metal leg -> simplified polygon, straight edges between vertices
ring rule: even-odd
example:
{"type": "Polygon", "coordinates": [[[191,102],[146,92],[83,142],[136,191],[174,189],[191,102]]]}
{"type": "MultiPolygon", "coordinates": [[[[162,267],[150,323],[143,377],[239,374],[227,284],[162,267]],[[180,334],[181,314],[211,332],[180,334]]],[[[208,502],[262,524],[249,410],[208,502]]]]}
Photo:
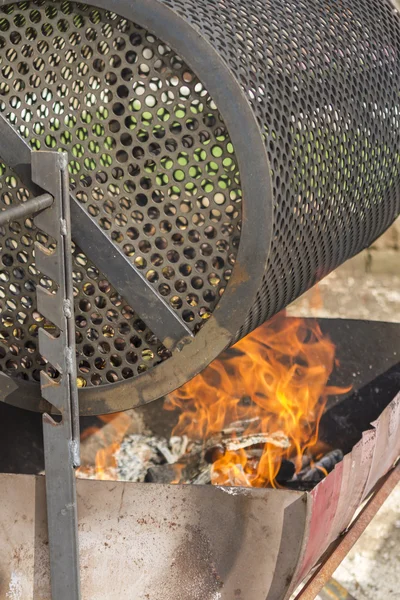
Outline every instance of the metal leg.
{"type": "Polygon", "coordinates": [[[78,542],[76,492],[74,468],[71,463],[69,429],[68,423],[56,424],[48,415],[44,415],[43,422],[45,458],[46,490],[50,557],[51,587],[53,600],[80,600],[79,553],[78,542]]]}
{"type": "Polygon", "coordinates": [[[319,593],[319,598],[322,600],[357,600],[338,582],[332,578],[319,593]]]}
{"type": "Polygon", "coordinates": [[[79,424],[78,399],[76,383],[75,342],[71,249],[67,155],[55,152],[38,152],[32,154],[32,177],[35,183],[53,196],[55,202],[35,218],[35,224],[57,242],[56,248],[53,253],[37,242],[35,248],[36,266],[44,274],[51,278],[58,286],[57,292],[53,294],[41,287],[37,287],[38,311],[59,328],[59,336],[55,338],[42,328],[39,332],[39,348],[42,355],[60,374],[55,380],[42,370],[41,377],[42,396],[59,411],[62,420],[57,422],[47,413],[43,417],[46,487],[52,598],[56,600],[80,600],[80,587],[75,467],[79,465],[79,424]]]}

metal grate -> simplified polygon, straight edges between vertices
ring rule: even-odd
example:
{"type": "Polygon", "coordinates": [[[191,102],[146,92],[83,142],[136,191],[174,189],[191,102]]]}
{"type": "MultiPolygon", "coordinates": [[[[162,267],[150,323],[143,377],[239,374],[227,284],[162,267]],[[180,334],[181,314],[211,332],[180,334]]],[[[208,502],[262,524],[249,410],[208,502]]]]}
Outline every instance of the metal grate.
{"type": "Polygon", "coordinates": [[[241,86],[254,112],[267,148],[273,182],[274,224],[271,251],[263,283],[256,300],[237,336],[241,338],[288,304],[345,260],[367,246],[386,229],[400,210],[399,190],[400,130],[399,102],[400,62],[400,22],[398,13],[388,0],[297,0],[217,0],[162,0],[199,31],[217,51],[241,86]]]}
{"type": "Polygon", "coordinates": [[[238,171],[232,145],[216,107],[207,91],[182,60],[157,38],[114,13],[70,2],[38,2],[7,5],[0,23],[2,56],[2,110],[35,150],[61,148],[69,152],[72,188],[89,213],[144,273],[146,277],[193,328],[210,315],[228,280],[238,244],[241,194],[238,171]],[[219,256],[208,259],[217,250],[219,256]]]}
{"type": "MultiPolygon", "coordinates": [[[[169,358],[170,354],[155,337],[88,258],[75,245],[73,254],[76,334],[78,383],[79,387],[112,383],[120,379],[128,379],[147,370],[162,360],[169,358]]],[[[40,285],[49,290],[56,289],[52,280],[38,272],[35,266],[34,241],[38,242],[47,247],[54,245],[52,240],[33,225],[32,219],[28,218],[23,222],[11,222],[8,226],[0,228],[0,251],[1,255],[0,284],[0,365],[3,372],[27,380],[40,381],[40,369],[45,368],[53,378],[59,374],[41,358],[37,350],[38,328],[43,327],[54,335],[55,329],[53,324],[43,319],[36,309],[36,286],[40,285]]],[[[0,191],[2,202],[11,205],[22,201],[30,196],[29,191],[21,185],[16,175],[0,162],[0,191]]]]}
{"type": "MultiPolygon", "coordinates": [[[[107,317],[114,310],[132,326],[138,317],[127,318],[122,311],[127,302],[112,306],[113,289],[105,293],[104,324],[115,329],[103,371],[96,364],[98,347],[92,357],[83,352],[101,273],[94,284],[88,272],[96,266],[75,254],[83,280],[77,296],[78,339],[80,374],[88,384],[119,381],[119,389],[82,389],[82,410],[102,412],[129,407],[170,392],[202,369],[226,347],[274,315],[329,272],[367,246],[386,229],[400,211],[399,152],[400,16],[388,0],[183,0],[114,1],[111,13],[106,0],[87,0],[88,4],[48,0],[14,3],[0,2],[0,111],[34,149],[59,148],[68,151],[73,194],[90,218],[88,226],[98,225],[110,246],[102,245],[102,270],[107,273],[107,250],[122,249],[122,277],[114,282],[118,290],[134,274],[136,284],[122,294],[141,299],[135,309],[173,352],[171,356],[148,330],[138,331],[144,349],[153,353],[146,366],[158,365],[149,373],[139,370],[147,363],[141,355],[133,369],[113,342],[122,335],[107,317]],[[123,385],[124,371],[135,378],[133,386],[123,385]],[[96,288],[92,296],[84,293],[88,281],[96,288]],[[151,284],[137,293],[137,281],[151,284]]],[[[84,249],[96,263],[92,246],[84,249]]],[[[86,224],[84,231],[78,242],[84,247],[86,224]]],[[[1,193],[10,193],[7,181],[1,193]]],[[[10,306],[6,315],[17,314],[10,306]]]]}
{"type": "MultiPolygon", "coordinates": [[[[60,3],[39,0],[5,6],[0,21],[0,110],[35,150],[62,148],[69,153],[69,167],[72,189],[89,214],[111,238],[195,333],[211,315],[224,291],[234,263],[240,236],[241,192],[237,163],[230,138],[215,104],[207,91],[184,62],[166,44],[133,23],[111,12],[67,1],[60,3]]],[[[102,276],[78,249],[75,256],[77,296],[76,308],[79,385],[109,383],[141,373],[169,354],[102,276]]],[[[39,357],[9,356],[19,345],[11,327],[3,336],[9,347],[0,362],[7,373],[38,378],[39,357]]],[[[12,194],[9,173],[3,164],[0,202],[8,204],[22,199],[12,194]]],[[[15,323],[18,302],[6,301],[1,319],[15,323]]],[[[20,223],[15,225],[21,231],[14,239],[17,262],[24,238],[34,239],[20,223]]],[[[1,293],[6,297],[16,283],[11,272],[3,269],[3,276],[10,283],[1,293]]],[[[41,317],[37,316],[37,324],[25,329],[25,343],[32,343],[41,317]]],[[[32,254],[25,258],[29,269],[35,271],[32,254]]],[[[26,279],[23,284],[33,287],[34,279],[26,279]]]]}

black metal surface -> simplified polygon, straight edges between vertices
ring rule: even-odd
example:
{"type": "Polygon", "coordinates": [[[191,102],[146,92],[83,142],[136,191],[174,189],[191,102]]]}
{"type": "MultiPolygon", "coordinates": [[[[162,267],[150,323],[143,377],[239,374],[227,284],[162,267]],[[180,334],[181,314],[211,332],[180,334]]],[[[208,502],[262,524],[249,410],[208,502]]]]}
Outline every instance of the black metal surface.
{"type": "MultiPolygon", "coordinates": [[[[400,18],[387,0],[301,1],[256,0],[247,2],[236,0],[115,0],[111,8],[106,0],[80,4],[48,0],[16,5],[3,0],[4,16],[0,19],[1,73],[1,112],[34,149],[51,145],[69,151],[73,193],[85,220],[76,218],[77,234],[94,265],[77,249],[75,257],[77,276],[78,360],[80,385],[89,386],[81,392],[81,413],[118,410],[152,400],[172,390],[200,371],[229,344],[245,335],[383,232],[399,212],[399,120],[397,102],[399,82],[400,18]],[[196,335],[191,343],[170,355],[152,326],[167,301],[178,323],[196,335]],[[78,308],[92,302],[83,291],[86,283],[96,287],[104,276],[99,271],[95,282],[87,278],[89,269],[97,267],[108,274],[103,315],[116,313],[116,324],[91,325],[91,313],[78,308]],[[137,291],[138,308],[134,303],[135,288],[118,266],[117,254],[144,275],[147,292],[137,291]],[[150,362],[137,360],[138,369],[127,361],[132,337],[139,338],[150,362]],[[135,330],[136,314],[148,309],[142,331],[135,330]],[[127,320],[121,309],[127,300],[132,305],[127,320]],[[93,242],[92,231],[102,231],[101,243],[93,242]],[[150,286],[157,301],[146,305],[150,286]],[[100,357],[99,344],[108,344],[106,355],[100,357]],[[108,305],[114,293],[120,294],[117,305],[108,305]],[[121,314],[127,334],[118,332],[121,314]],[[91,356],[85,355],[84,346],[91,346],[91,356]],[[86,339],[94,329],[97,340],[86,339]]],[[[6,399],[16,405],[23,387],[26,407],[41,409],[37,389],[27,382],[6,399]]],[[[170,339],[181,348],[187,339],[177,327],[170,339]]],[[[6,374],[13,374],[6,364],[19,362],[7,354],[2,361],[6,374]]],[[[31,379],[34,368],[22,369],[15,370],[31,379]]]]}
{"type": "MultiPolygon", "coordinates": [[[[329,385],[345,388],[351,386],[351,390],[347,394],[329,397],[327,409],[343,402],[348,397],[385,374],[398,364],[400,356],[400,323],[388,323],[384,322],[342,319],[318,319],[322,332],[332,340],[337,350],[336,356],[337,360],[329,381],[329,385]]],[[[390,377],[387,384],[391,389],[392,399],[396,395],[396,391],[389,383],[390,377]]]]}
{"type": "Polygon", "coordinates": [[[0,472],[7,473],[39,474],[44,468],[43,436],[42,421],[42,415],[11,406],[0,402],[0,472]]]}
{"type": "Polygon", "coordinates": [[[344,261],[366,247],[388,227],[400,210],[399,148],[400,136],[398,102],[400,74],[400,16],[388,0],[343,0],[337,3],[326,0],[304,0],[294,3],[290,0],[225,0],[218,2],[203,0],[163,0],[166,4],[202,33],[217,50],[241,85],[256,116],[267,147],[273,187],[274,217],[272,243],[265,276],[254,304],[236,338],[241,338],[289,303],[344,261]]]}
{"type": "Polygon", "coordinates": [[[320,439],[330,445],[341,448],[344,453],[348,453],[361,438],[363,431],[367,430],[372,422],[376,420],[386,406],[396,397],[400,389],[400,361],[389,369],[362,387],[357,389],[342,401],[328,410],[323,416],[320,423],[319,435],[320,439]]]}

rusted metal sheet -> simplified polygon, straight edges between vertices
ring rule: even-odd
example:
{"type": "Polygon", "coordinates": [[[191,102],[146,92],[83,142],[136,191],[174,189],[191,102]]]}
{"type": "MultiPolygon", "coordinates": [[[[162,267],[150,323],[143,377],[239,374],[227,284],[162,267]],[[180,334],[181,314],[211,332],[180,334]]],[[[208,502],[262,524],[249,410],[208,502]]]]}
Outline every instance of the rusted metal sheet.
{"type": "Polygon", "coordinates": [[[308,496],[308,510],[309,518],[304,536],[302,556],[286,598],[306,576],[331,544],[350,524],[357,510],[380,477],[386,473],[400,454],[400,395],[399,393],[372,425],[370,430],[364,432],[361,439],[344,459],[308,496]]]}
{"type": "Polygon", "coordinates": [[[343,463],[339,463],[335,468],[330,475],[320,482],[309,495],[309,499],[312,507],[308,536],[308,541],[302,563],[299,579],[302,580],[310,570],[329,545],[329,537],[339,501],[343,467],[343,463]]]}
{"type": "Polygon", "coordinates": [[[364,499],[381,477],[393,464],[400,453],[400,393],[388,406],[377,420],[373,423],[376,433],[376,440],[369,475],[364,494],[364,499]]]}
{"type": "Polygon", "coordinates": [[[361,439],[360,441],[353,449],[351,453],[345,456],[343,462],[341,487],[338,506],[333,523],[330,537],[334,539],[340,534],[351,520],[356,509],[360,504],[365,484],[365,479],[362,472],[359,467],[361,460],[363,448],[363,443],[361,439]]]}
{"type": "MultiPolygon", "coordinates": [[[[384,479],[379,488],[373,495],[361,511],[347,532],[339,540],[327,559],[323,563],[314,573],[303,588],[296,597],[295,600],[314,600],[317,595],[326,583],[330,579],[337,568],[359,538],[390,494],[400,481],[400,464],[394,470],[393,468],[384,479]]],[[[332,591],[332,600],[352,600],[351,596],[345,593],[342,587],[342,595],[340,595],[340,588],[331,585],[326,592],[332,591]],[[333,594],[335,587],[338,595],[334,596],[333,594]]],[[[328,594],[324,594],[323,598],[328,598],[328,594]]]]}

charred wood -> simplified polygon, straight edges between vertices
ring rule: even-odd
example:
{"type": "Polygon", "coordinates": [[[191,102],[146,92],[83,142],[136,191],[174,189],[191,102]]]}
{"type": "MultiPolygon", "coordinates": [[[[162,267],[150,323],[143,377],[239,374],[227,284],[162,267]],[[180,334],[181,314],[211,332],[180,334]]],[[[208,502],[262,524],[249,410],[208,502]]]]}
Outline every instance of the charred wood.
{"type": "Polygon", "coordinates": [[[305,469],[297,474],[297,479],[303,482],[308,482],[317,483],[326,477],[327,474],[333,470],[335,466],[343,460],[343,453],[339,448],[326,454],[310,468],[305,469]]]}
{"type": "Polygon", "coordinates": [[[283,459],[278,473],[276,477],[276,482],[280,485],[285,484],[292,479],[295,473],[295,465],[291,460],[283,459]]]}
{"type": "Polygon", "coordinates": [[[190,483],[198,485],[207,485],[211,483],[211,475],[212,469],[211,465],[206,465],[203,469],[197,476],[192,479],[190,483]]]}
{"type": "Polygon", "coordinates": [[[145,481],[152,483],[169,484],[175,481],[179,477],[179,473],[177,470],[176,465],[166,464],[162,465],[149,468],[145,477],[145,481]]]}
{"type": "Polygon", "coordinates": [[[268,433],[246,433],[240,432],[235,428],[230,427],[225,429],[219,434],[214,435],[207,440],[203,448],[204,457],[207,463],[211,463],[215,461],[215,455],[220,455],[226,451],[230,451],[234,452],[245,448],[247,452],[252,452],[259,451],[261,456],[264,447],[267,443],[284,448],[288,448],[290,444],[289,439],[282,432],[268,433]]]}

